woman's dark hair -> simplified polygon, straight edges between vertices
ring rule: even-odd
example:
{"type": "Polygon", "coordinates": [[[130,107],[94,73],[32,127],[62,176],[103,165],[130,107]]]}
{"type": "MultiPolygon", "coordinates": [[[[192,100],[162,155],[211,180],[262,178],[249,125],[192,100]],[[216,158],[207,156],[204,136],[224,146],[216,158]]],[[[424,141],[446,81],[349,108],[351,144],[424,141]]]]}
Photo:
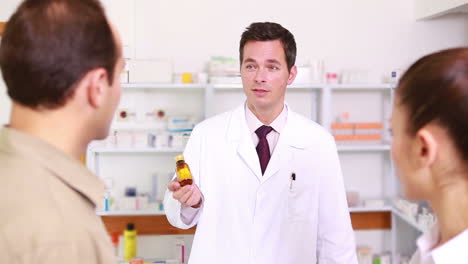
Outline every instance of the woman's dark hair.
{"type": "Polygon", "coordinates": [[[400,100],[400,102],[409,113],[408,128],[410,134],[415,135],[417,131],[430,122],[436,122],[446,129],[464,160],[468,160],[468,48],[455,48],[438,52],[425,56],[414,63],[405,73],[401,79],[397,88],[396,93],[400,100]]]}
{"type": "Polygon", "coordinates": [[[118,58],[118,50],[114,35],[99,1],[95,0],[25,0],[17,9],[8,22],[2,40],[0,48],[0,65],[9,96],[16,102],[32,108],[42,107],[51,109],[59,107],[65,104],[66,100],[72,96],[77,83],[91,70],[101,67],[107,71],[109,84],[113,82],[114,68],[118,58]]]}
{"type": "Polygon", "coordinates": [[[290,32],[279,24],[270,22],[258,22],[256,23],[252,23],[243,33],[241,37],[239,49],[240,59],[240,63],[242,66],[243,56],[243,49],[245,45],[248,41],[269,41],[278,40],[282,43],[285,54],[288,70],[289,72],[294,65],[296,57],[296,45],[294,37],[290,32]]]}

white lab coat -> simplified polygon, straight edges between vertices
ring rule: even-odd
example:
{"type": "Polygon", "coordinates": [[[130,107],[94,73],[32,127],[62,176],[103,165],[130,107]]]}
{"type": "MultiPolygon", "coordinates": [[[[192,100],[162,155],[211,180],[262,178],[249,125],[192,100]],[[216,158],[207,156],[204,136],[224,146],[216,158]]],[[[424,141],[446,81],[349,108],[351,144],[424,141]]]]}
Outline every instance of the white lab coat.
{"type": "Polygon", "coordinates": [[[191,169],[195,182],[200,188],[203,195],[203,205],[190,223],[184,223],[181,216],[181,204],[172,198],[172,192],[167,190],[164,203],[167,218],[172,225],[184,229],[197,225],[189,264],[247,263],[252,264],[273,264],[314,263],[327,264],[331,263],[350,264],[356,263],[354,234],[351,226],[341,171],[336,148],[333,138],[328,132],[314,122],[288,110],[287,122],[281,134],[264,175],[262,176],[259,160],[246,122],[244,104],[232,111],[224,113],[204,121],[195,127],[184,152],[185,158],[191,169]],[[293,172],[296,176],[296,181],[290,180],[293,172]]]}

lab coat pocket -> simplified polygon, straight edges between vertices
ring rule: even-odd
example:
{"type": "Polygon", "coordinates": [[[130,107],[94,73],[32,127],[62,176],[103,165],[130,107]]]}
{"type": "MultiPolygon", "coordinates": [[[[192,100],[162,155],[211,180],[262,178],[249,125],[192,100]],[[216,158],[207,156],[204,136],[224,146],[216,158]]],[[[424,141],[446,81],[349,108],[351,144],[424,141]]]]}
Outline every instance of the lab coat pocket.
{"type": "Polygon", "coordinates": [[[291,180],[288,187],[288,217],[290,220],[297,219],[295,220],[303,219],[305,216],[306,205],[303,202],[304,197],[302,188],[297,184],[299,183],[295,180],[291,180]]]}

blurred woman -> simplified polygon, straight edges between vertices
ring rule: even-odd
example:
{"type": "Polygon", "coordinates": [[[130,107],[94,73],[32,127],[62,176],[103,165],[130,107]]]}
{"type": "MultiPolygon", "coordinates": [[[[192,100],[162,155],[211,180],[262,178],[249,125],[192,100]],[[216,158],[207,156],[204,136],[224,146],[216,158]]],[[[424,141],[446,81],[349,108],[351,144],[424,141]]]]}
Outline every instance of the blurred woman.
{"type": "Polygon", "coordinates": [[[433,263],[468,264],[468,48],[459,48],[446,50],[425,56],[413,64],[402,77],[396,90],[392,121],[393,138],[392,153],[398,175],[407,198],[417,200],[428,200],[438,220],[435,226],[419,238],[417,242],[418,249],[410,263],[433,263]]]}

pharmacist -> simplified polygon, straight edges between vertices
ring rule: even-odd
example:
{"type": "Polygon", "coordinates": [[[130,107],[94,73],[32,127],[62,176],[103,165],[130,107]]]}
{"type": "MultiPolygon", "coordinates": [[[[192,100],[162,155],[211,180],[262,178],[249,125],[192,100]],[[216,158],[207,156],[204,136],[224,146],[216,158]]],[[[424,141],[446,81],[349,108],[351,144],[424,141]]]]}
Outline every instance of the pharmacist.
{"type": "Polygon", "coordinates": [[[246,103],[233,110],[206,120],[195,127],[184,152],[185,160],[190,166],[194,182],[181,188],[177,180],[170,182],[164,203],[168,220],[174,226],[185,229],[197,226],[189,263],[194,264],[243,263],[261,264],[284,263],[336,263],[351,264],[356,263],[354,236],[351,225],[337,152],[333,137],[321,127],[312,121],[295,113],[284,101],[286,86],[293,82],[297,71],[295,65],[296,45],[293,35],[278,23],[252,23],[242,35],[240,46],[241,75],[246,96],[246,103]]]}

